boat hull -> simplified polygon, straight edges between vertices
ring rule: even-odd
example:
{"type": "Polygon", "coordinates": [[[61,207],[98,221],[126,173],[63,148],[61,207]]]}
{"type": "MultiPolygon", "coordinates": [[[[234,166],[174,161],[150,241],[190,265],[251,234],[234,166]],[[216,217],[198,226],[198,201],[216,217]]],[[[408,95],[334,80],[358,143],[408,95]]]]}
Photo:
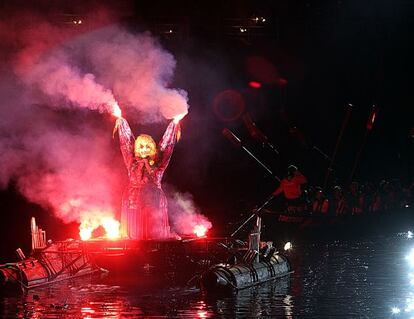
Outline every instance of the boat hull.
{"type": "Polygon", "coordinates": [[[266,261],[255,262],[250,264],[237,264],[233,265],[223,264],[217,264],[210,268],[201,278],[201,284],[204,289],[208,291],[225,289],[230,290],[239,290],[261,284],[268,281],[288,275],[291,271],[291,266],[287,258],[284,256],[276,254],[266,261]]]}

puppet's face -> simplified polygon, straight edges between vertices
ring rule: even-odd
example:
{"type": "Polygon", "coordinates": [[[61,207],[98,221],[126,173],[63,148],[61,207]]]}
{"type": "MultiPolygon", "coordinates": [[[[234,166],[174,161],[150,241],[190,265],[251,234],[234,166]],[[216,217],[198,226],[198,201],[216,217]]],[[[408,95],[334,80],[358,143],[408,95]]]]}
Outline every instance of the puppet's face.
{"type": "Polygon", "coordinates": [[[154,141],[151,136],[145,134],[141,134],[136,138],[134,150],[135,156],[142,158],[154,158],[156,154],[156,145],[154,141]]]}

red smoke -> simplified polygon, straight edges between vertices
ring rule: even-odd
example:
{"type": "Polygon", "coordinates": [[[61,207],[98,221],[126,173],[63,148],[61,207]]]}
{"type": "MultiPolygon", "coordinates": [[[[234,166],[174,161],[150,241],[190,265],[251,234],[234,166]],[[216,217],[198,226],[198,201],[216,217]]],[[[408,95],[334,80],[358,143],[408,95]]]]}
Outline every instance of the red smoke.
{"type": "Polygon", "coordinates": [[[287,80],[281,78],[279,73],[277,69],[271,62],[264,58],[259,56],[251,56],[246,61],[246,67],[247,71],[252,77],[256,79],[258,84],[260,82],[264,84],[273,84],[283,86],[287,84],[287,80]]]}
{"type": "Polygon", "coordinates": [[[204,227],[207,231],[212,228],[212,223],[202,214],[196,206],[191,195],[187,193],[184,194],[176,192],[170,192],[169,203],[169,213],[171,220],[172,225],[175,230],[180,234],[187,235],[195,235],[195,229],[200,228],[200,226],[204,227]]]}
{"type": "Polygon", "coordinates": [[[67,25],[53,25],[36,16],[21,16],[25,24],[14,25],[15,18],[1,24],[9,44],[15,50],[9,59],[13,64],[15,72],[26,85],[37,94],[44,93],[43,99],[53,105],[78,107],[110,112],[108,104],[112,105],[115,100],[128,107],[137,109],[143,116],[140,121],[151,122],[158,122],[166,118],[171,119],[178,114],[186,113],[188,108],[186,91],[169,88],[174,72],[176,62],[173,56],[162,48],[156,40],[148,34],[133,34],[115,25],[105,27],[111,20],[102,10],[98,14],[90,15],[88,21],[93,21],[94,25],[88,24],[88,34],[84,29],[67,25]]]}
{"type": "Polygon", "coordinates": [[[115,102],[119,101],[122,108],[136,109],[142,116],[138,119],[129,119],[131,123],[163,121],[188,111],[187,92],[170,87],[176,63],[173,56],[160,47],[157,41],[148,34],[133,34],[115,25],[101,28],[113,20],[100,13],[98,18],[88,15],[91,21],[96,21],[95,25],[88,23],[88,30],[65,25],[50,24],[37,16],[29,16],[22,14],[7,21],[0,22],[0,33],[8,35],[0,46],[4,46],[2,53],[6,52],[8,64],[1,67],[4,71],[0,86],[0,94],[4,103],[0,106],[0,150],[2,154],[0,161],[0,185],[7,186],[11,179],[15,181],[20,191],[30,200],[52,210],[65,222],[87,220],[95,211],[104,211],[114,215],[119,210],[121,193],[127,178],[117,145],[111,138],[111,127],[102,116],[98,125],[74,112],[76,121],[66,115],[65,109],[87,109],[111,113],[115,102]]]}

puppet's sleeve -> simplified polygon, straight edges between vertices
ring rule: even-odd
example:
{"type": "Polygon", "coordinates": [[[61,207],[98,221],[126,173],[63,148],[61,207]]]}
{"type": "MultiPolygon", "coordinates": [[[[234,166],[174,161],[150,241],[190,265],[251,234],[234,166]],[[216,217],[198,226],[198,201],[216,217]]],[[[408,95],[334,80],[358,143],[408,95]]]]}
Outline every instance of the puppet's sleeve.
{"type": "Polygon", "coordinates": [[[160,158],[160,162],[158,166],[161,171],[164,171],[168,165],[173,152],[174,147],[176,143],[178,135],[180,134],[180,127],[179,123],[174,123],[174,121],[171,121],[166,130],[158,146],[159,150],[161,154],[160,158]]]}
{"type": "Polygon", "coordinates": [[[118,120],[117,118],[118,124],[117,122],[119,136],[120,146],[121,152],[123,156],[125,164],[129,172],[134,156],[134,145],[135,139],[128,123],[125,119],[121,118],[119,118],[118,120]]]}

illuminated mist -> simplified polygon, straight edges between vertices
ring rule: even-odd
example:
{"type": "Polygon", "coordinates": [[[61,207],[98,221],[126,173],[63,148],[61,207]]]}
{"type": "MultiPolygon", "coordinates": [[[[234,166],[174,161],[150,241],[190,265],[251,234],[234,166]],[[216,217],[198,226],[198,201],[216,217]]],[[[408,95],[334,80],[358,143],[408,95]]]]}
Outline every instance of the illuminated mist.
{"type": "MultiPolygon", "coordinates": [[[[41,17],[19,13],[19,19],[11,17],[6,21],[0,21],[1,57],[6,62],[1,65],[0,95],[2,99],[0,114],[0,186],[5,187],[13,181],[21,193],[29,200],[51,210],[64,222],[74,221],[91,223],[95,215],[102,219],[115,216],[119,212],[121,193],[127,181],[126,172],[121,161],[117,141],[113,140],[111,134],[114,118],[97,114],[112,112],[114,103],[118,102],[123,110],[135,116],[128,121],[135,123],[165,122],[178,114],[186,113],[188,109],[187,94],[184,90],[169,88],[177,62],[173,56],[162,48],[150,34],[134,34],[119,26],[101,10],[95,16],[97,22],[86,31],[72,26],[51,24],[41,17]]],[[[171,219],[191,218],[188,209],[182,209],[183,217],[176,209],[171,219]]],[[[94,22],[94,13],[88,16],[94,22]]]]}

